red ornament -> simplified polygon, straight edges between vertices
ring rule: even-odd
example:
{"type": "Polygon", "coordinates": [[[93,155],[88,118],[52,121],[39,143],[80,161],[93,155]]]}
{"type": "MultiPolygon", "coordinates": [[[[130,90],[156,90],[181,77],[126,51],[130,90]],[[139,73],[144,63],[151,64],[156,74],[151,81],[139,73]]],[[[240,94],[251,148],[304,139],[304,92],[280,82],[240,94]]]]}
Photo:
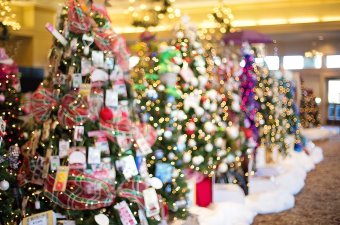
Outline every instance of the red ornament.
{"type": "Polygon", "coordinates": [[[253,136],[253,133],[251,129],[247,128],[243,128],[243,130],[244,134],[247,139],[253,136]]]}
{"type": "Polygon", "coordinates": [[[100,112],[100,118],[105,121],[110,120],[114,119],[113,118],[113,114],[110,108],[106,107],[103,107],[100,112]]]}

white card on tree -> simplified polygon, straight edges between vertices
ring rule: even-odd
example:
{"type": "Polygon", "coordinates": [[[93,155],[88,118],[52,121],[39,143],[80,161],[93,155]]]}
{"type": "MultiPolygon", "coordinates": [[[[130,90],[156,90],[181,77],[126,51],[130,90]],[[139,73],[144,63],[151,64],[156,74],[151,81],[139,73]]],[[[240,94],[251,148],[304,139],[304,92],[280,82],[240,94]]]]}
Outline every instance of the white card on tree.
{"type": "Polygon", "coordinates": [[[68,151],[70,147],[70,142],[66,140],[60,140],[59,143],[59,156],[60,158],[64,158],[64,157],[68,156],[68,151]]]}
{"type": "Polygon", "coordinates": [[[99,148],[92,146],[90,148],[89,146],[88,153],[88,164],[100,164],[101,162],[101,150],[99,148]]]}
{"type": "Polygon", "coordinates": [[[144,190],[143,191],[143,195],[145,204],[146,216],[149,217],[157,216],[160,212],[160,208],[157,194],[154,188],[149,188],[144,190]]]}
{"type": "Polygon", "coordinates": [[[94,67],[104,68],[104,55],[103,51],[97,51],[93,50],[92,53],[92,62],[94,67]]]}
{"type": "Polygon", "coordinates": [[[107,107],[114,108],[118,107],[118,92],[113,89],[107,89],[106,92],[105,100],[105,104],[107,107]]]}

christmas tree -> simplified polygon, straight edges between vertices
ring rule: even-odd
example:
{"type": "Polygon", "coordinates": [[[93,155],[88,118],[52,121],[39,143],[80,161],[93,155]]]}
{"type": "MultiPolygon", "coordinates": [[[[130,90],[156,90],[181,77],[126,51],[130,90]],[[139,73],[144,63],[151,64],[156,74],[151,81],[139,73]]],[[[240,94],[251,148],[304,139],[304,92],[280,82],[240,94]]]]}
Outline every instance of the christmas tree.
{"type": "Polygon", "coordinates": [[[0,116],[1,114],[0,121],[0,224],[15,224],[18,222],[20,214],[19,189],[16,181],[16,177],[20,161],[19,156],[20,151],[19,146],[24,139],[22,129],[22,121],[18,118],[22,113],[20,106],[20,95],[19,91],[20,87],[18,68],[11,58],[7,56],[4,49],[0,47],[0,116]]]}
{"type": "Polygon", "coordinates": [[[204,50],[202,45],[196,34],[195,28],[184,19],[183,26],[176,32],[176,39],[172,41],[172,45],[181,52],[183,60],[182,66],[177,84],[178,89],[183,93],[182,96],[183,102],[179,102],[178,108],[184,111],[187,117],[182,123],[186,141],[186,150],[183,156],[183,162],[193,171],[197,171],[206,176],[213,176],[221,158],[218,153],[223,146],[223,139],[225,132],[219,111],[222,98],[217,91],[213,89],[211,81],[207,72],[207,63],[204,57],[204,50]]]}
{"type": "Polygon", "coordinates": [[[320,118],[319,107],[316,103],[315,100],[315,96],[312,89],[308,89],[302,86],[302,96],[300,106],[300,115],[302,127],[307,128],[317,127],[320,126],[320,118]]]}
{"type": "MultiPolygon", "coordinates": [[[[276,163],[279,159],[281,154],[285,154],[286,149],[284,143],[286,132],[286,128],[282,125],[286,122],[282,116],[283,107],[280,100],[279,89],[279,83],[277,77],[274,76],[274,73],[270,73],[265,63],[258,67],[259,75],[257,78],[258,82],[256,89],[256,94],[255,98],[259,105],[258,110],[256,114],[256,125],[259,130],[259,146],[258,151],[260,151],[260,148],[265,151],[265,159],[266,163],[276,163]]],[[[257,165],[260,166],[259,160],[257,165]]]]}
{"type": "MultiPolygon", "coordinates": [[[[230,46],[223,45],[223,51],[220,51],[209,42],[204,45],[206,50],[208,65],[214,65],[209,67],[208,66],[208,71],[214,81],[214,89],[218,90],[222,98],[221,107],[221,117],[225,127],[226,127],[226,132],[223,138],[225,141],[224,148],[218,153],[221,158],[221,162],[217,169],[216,180],[217,182],[228,183],[235,183],[241,186],[246,194],[248,192],[246,171],[243,169],[248,167],[245,165],[241,165],[245,162],[242,158],[242,152],[246,152],[247,149],[246,142],[243,132],[239,131],[240,123],[239,119],[243,113],[240,109],[240,84],[239,79],[240,71],[239,62],[240,58],[234,52],[230,46]]],[[[216,42],[215,46],[219,46],[216,42]]]]}
{"type": "Polygon", "coordinates": [[[61,220],[71,220],[78,224],[158,224],[163,218],[163,205],[155,190],[161,186],[159,179],[148,174],[145,157],[152,152],[151,146],[155,140],[145,124],[139,123],[134,107],[135,103],[129,75],[129,57],[124,39],[112,30],[110,21],[104,5],[104,1],[69,0],[59,16],[56,29],[48,23],[46,27],[55,37],[49,56],[50,63],[47,77],[32,97],[32,111],[35,121],[29,141],[21,148],[24,159],[17,179],[23,190],[22,213],[25,217],[50,210],[61,214],[61,220]]]}
{"type": "MultiPolygon", "coordinates": [[[[284,71],[279,80],[279,84],[280,84],[279,88],[283,107],[283,111],[281,120],[284,124],[283,125],[287,131],[287,135],[294,135],[294,143],[295,149],[302,149],[302,137],[300,129],[301,129],[301,124],[299,115],[299,111],[298,107],[296,103],[296,86],[293,77],[292,73],[288,71],[284,71]]],[[[286,149],[290,143],[285,142],[286,149]]]]}
{"type": "MultiPolygon", "coordinates": [[[[160,50],[155,49],[155,41],[142,38],[142,41],[134,45],[133,49],[138,49],[137,53],[140,58],[140,62],[134,69],[133,77],[135,82],[134,86],[138,95],[138,103],[140,107],[140,112],[142,116],[142,120],[153,126],[157,131],[158,138],[152,148],[154,153],[149,156],[147,160],[149,171],[157,177],[164,183],[160,193],[165,203],[169,208],[169,214],[170,220],[179,219],[186,219],[188,212],[186,208],[187,202],[186,203],[187,186],[186,179],[183,173],[184,166],[182,160],[182,154],[185,147],[182,136],[180,123],[186,116],[183,111],[177,110],[177,104],[180,99],[180,95],[175,88],[174,82],[171,85],[171,78],[175,77],[172,81],[176,82],[176,78],[180,67],[174,61],[181,63],[181,57],[180,52],[175,49],[164,44],[160,45],[160,50]],[[162,82],[159,78],[162,77],[162,82]]],[[[146,33],[141,36],[145,37],[146,33]]]]}

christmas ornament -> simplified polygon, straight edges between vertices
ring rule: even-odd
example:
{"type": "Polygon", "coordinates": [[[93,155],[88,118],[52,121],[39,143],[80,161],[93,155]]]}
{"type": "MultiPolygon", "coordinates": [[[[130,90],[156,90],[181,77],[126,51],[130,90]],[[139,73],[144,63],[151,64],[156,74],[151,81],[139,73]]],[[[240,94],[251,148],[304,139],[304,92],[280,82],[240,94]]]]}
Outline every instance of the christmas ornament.
{"type": "Polygon", "coordinates": [[[107,107],[103,107],[100,112],[100,118],[105,121],[110,120],[114,119],[113,118],[113,114],[111,109],[107,107]]]}
{"type": "Polygon", "coordinates": [[[196,142],[194,139],[189,139],[188,144],[188,146],[192,148],[192,147],[196,146],[197,143],[196,142]]]}
{"type": "Polygon", "coordinates": [[[223,138],[219,137],[217,138],[216,138],[214,142],[215,146],[221,148],[224,142],[223,138]]]}
{"type": "Polygon", "coordinates": [[[163,187],[163,183],[162,182],[159,178],[155,177],[152,177],[147,180],[149,185],[156,189],[161,189],[163,187]]]}
{"type": "Polygon", "coordinates": [[[211,133],[215,131],[216,131],[216,127],[212,122],[208,121],[209,122],[204,123],[204,129],[207,133],[211,133]]]}
{"type": "Polygon", "coordinates": [[[189,163],[191,160],[191,153],[189,152],[185,152],[183,155],[183,162],[185,163],[189,163]]]}
{"type": "Polygon", "coordinates": [[[201,164],[201,163],[205,161],[204,160],[203,156],[194,156],[192,159],[193,164],[197,166],[201,164]]]}
{"type": "Polygon", "coordinates": [[[228,165],[225,163],[221,163],[218,167],[218,171],[219,173],[223,173],[227,172],[228,168],[228,165]]]}
{"type": "Polygon", "coordinates": [[[109,225],[109,219],[106,215],[102,214],[97,214],[99,215],[95,215],[95,217],[94,217],[97,224],[100,225],[109,225]]]}
{"type": "Polygon", "coordinates": [[[10,186],[8,181],[6,180],[2,180],[0,183],[0,188],[2,191],[6,191],[9,189],[9,185],[10,186]]]}
{"type": "Polygon", "coordinates": [[[174,160],[175,156],[176,155],[172,152],[171,151],[168,155],[168,159],[170,160],[174,160]]]}
{"type": "Polygon", "coordinates": [[[171,131],[167,130],[164,132],[164,138],[168,140],[172,138],[172,134],[173,135],[171,131]]]}
{"type": "Polygon", "coordinates": [[[204,146],[206,147],[204,147],[206,152],[211,152],[213,149],[213,145],[210,143],[209,143],[204,146]]]}
{"type": "Polygon", "coordinates": [[[196,107],[195,110],[195,114],[199,117],[203,116],[204,112],[205,112],[203,108],[201,107],[196,107]]]}
{"type": "Polygon", "coordinates": [[[226,128],[226,131],[229,137],[233,139],[236,139],[239,135],[239,131],[238,127],[234,126],[230,126],[226,128]]]}

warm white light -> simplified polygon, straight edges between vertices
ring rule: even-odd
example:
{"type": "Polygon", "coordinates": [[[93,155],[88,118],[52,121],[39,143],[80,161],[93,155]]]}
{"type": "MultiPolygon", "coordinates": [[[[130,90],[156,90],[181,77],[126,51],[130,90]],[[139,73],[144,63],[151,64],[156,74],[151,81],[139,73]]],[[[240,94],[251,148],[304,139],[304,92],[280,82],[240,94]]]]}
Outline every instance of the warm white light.
{"type": "Polygon", "coordinates": [[[316,97],[315,100],[316,104],[318,104],[318,106],[321,102],[321,98],[320,97],[316,97]]]}

